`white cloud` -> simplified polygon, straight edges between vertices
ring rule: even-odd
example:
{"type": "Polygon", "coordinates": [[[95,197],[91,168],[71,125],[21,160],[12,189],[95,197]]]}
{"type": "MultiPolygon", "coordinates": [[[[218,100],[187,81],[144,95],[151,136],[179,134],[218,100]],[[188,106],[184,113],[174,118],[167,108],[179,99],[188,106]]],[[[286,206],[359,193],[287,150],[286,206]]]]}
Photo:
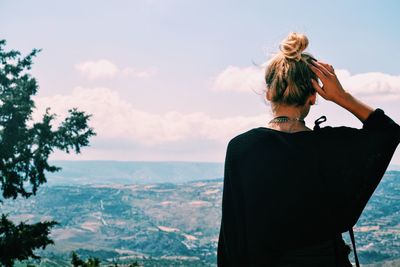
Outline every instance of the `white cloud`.
{"type": "Polygon", "coordinates": [[[35,101],[38,108],[34,116],[37,119],[44,111],[47,106],[51,107],[51,111],[60,115],[60,121],[66,114],[66,112],[69,108],[76,107],[93,115],[91,125],[97,132],[97,138],[104,140],[124,140],[146,146],[152,146],[163,144],[185,142],[197,140],[209,140],[224,143],[230,138],[242,131],[264,124],[267,119],[268,114],[263,114],[256,116],[240,116],[221,118],[214,118],[202,112],[195,112],[187,114],[176,111],[170,111],[163,114],[151,113],[134,108],[130,103],[125,100],[115,91],[105,88],[95,88],[91,89],[87,88],[76,87],[70,95],[57,95],[49,97],[37,97],[35,101]]]}
{"type": "Polygon", "coordinates": [[[132,76],[140,78],[147,78],[151,77],[154,73],[156,71],[152,70],[150,71],[148,70],[146,71],[142,70],[138,70],[134,68],[130,67],[125,67],[121,72],[123,75],[128,76],[132,76]]]}
{"type": "Polygon", "coordinates": [[[120,68],[113,63],[104,59],[94,61],[88,61],[79,63],[75,65],[75,69],[79,71],[83,76],[91,80],[103,78],[113,78],[119,75],[123,76],[127,76],[139,78],[148,78],[152,76],[155,72],[154,68],[150,70],[139,70],[135,68],[130,67],[120,68]]]}
{"type": "MultiPolygon", "coordinates": [[[[379,72],[371,72],[352,75],[349,71],[343,69],[339,69],[335,71],[344,88],[355,95],[365,98],[386,101],[391,101],[400,99],[400,75],[395,76],[379,72]]],[[[228,90],[242,92],[247,92],[256,91],[261,92],[265,87],[264,75],[265,67],[243,67],[229,66],[218,75],[217,75],[213,82],[213,89],[224,91],[228,90]]]]}
{"type": "Polygon", "coordinates": [[[113,78],[117,73],[119,71],[117,66],[111,62],[107,60],[101,59],[102,60],[94,61],[90,61],[82,62],[78,64],[75,65],[75,68],[86,77],[91,80],[101,78],[113,78]]]}
{"type": "MultiPolygon", "coordinates": [[[[93,115],[89,125],[94,128],[98,135],[91,139],[91,146],[84,149],[82,154],[77,155],[61,153],[57,150],[52,159],[81,160],[164,160],[205,161],[216,161],[223,162],[228,141],[235,136],[243,132],[266,124],[271,118],[270,112],[265,112],[251,116],[231,116],[219,118],[211,116],[203,112],[192,112],[187,114],[176,111],[171,111],[164,113],[154,113],[141,110],[134,107],[115,91],[108,88],[91,88],[75,87],[70,94],[45,97],[33,97],[37,108],[33,115],[34,120],[40,118],[46,107],[51,107],[51,112],[58,114],[57,121],[61,121],[65,116],[68,109],[74,107],[93,115]]],[[[322,105],[312,109],[316,118],[323,114],[327,114],[330,122],[334,121],[336,112],[324,110],[322,105]]],[[[339,118],[338,124],[344,124],[343,118],[339,118]]]]}
{"type": "Polygon", "coordinates": [[[400,99],[400,75],[396,76],[383,73],[379,72],[374,72],[364,73],[352,75],[349,71],[345,70],[337,70],[336,73],[343,87],[356,95],[367,98],[371,98],[377,100],[381,100],[385,101],[396,100],[400,99]]]}
{"type": "Polygon", "coordinates": [[[230,90],[242,92],[248,92],[252,90],[258,90],[263,88],[264,84],[264,72],[263,68],[253,66],[240,68],[235,66],[228,66],[225,70],[220,73],[215,79],[213,88],[217,90],[225,91],[230,90]]]}

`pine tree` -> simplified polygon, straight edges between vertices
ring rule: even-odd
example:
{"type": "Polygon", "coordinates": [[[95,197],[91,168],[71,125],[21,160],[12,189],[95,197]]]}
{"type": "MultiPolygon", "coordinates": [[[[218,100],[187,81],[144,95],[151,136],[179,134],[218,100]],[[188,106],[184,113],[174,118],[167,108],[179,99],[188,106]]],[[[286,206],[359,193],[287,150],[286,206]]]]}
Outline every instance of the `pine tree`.
{"type": "Polygon", "coordinates": [[[90,257],[86,262],[81,259],[80,258],[77,253],[73,251],[71,255],[71,264],[75,267],[99,267],[100,265],[100,261],[98,258],[94,258],[90,257]]]}
{"type": "MultiPolygon", "coordinates": [[[[55,130],[52,124],[56,115],[51,113],[48,107],[40,122],[32,122],[32,113],[35,106],[32,97],[37,93],[38,87],[37,81],[29,72],[31,68],[33,59],[41,50],[34,49],[26,56],[21,56],[20,52],[15,50],[5,51],[6,40],[0,40],[0,182],[3,199],[15,199],[19,197],[28,198],[35,195],[40,185],[46,183],[46,172],[56,172],[62,168],[48,164],[48,158],[55,148],[68,152],[80,153],[82,147],[89,145],[89,138],[95,135],[94,130],[87,125],[91,116],[74,108],[70,109],[67,117],[55,130]]],[[[6,215],[2,214],[0,222],[0,264],[7,266],[12,266],[15,260],[24,260],[30,258],[40,258],[34,254],[34,250],[40,248],[45,249],[47,245],[55,243],[49,238],[50,229],[58,223],[54,221],[46,221],[33,224],[22,222],[16,225],[8,219],[6,215]]],[[[4,205],[1,199],[0,205],[4,205]]]]}

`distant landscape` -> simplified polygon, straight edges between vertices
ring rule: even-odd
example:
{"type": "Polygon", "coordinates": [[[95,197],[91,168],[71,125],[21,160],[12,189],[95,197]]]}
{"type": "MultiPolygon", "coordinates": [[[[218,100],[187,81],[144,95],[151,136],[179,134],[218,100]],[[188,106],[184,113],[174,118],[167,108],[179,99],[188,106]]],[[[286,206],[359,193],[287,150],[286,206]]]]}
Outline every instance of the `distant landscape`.
{"type": "Polygon", "coordinates": [[[162,161],[158,162],[154,161],[53,161],[50,163],[63,168],[60,172],[48,174],[48,185],[69,185],[73,184],[77,185],[94,184],[132,184],[169,183],[179,183],[196,180],[211,179],[219,178],[223,177],[223,163],[207,162],[191,162],[169,161],[162,161]]]}
{"type": "MultiPolygon", "coordinates": [[[[54,219],[61,224],[54,228],[51,235],[56,243],[44,251],[37,251],[44,257],[40,266],[68,266],[71,251],[77,251],[83,258],[98,257],[104,263],[121,262],[135,260],[147,266],[216,266],[216,253],[219,229],[223,178],[223,163],[163,162],[110,162],[94,161],[90,162],[52,162],[63,167],[63,171],[48,176],[48,184],[40,188],[37,196],[27,199],[7,200],[1,207],[3,211],[10,214],[10,218],[17,221],[26,220],[31,222],[54,219]]],[[[360,261],[371,266],[399,266],[400,262],[400,172],[390,167],[366,208],[355,229],[355,234],[360,261]]],[[[347,232],[343,235],[347,243],[350,243],[347,232]]]]}

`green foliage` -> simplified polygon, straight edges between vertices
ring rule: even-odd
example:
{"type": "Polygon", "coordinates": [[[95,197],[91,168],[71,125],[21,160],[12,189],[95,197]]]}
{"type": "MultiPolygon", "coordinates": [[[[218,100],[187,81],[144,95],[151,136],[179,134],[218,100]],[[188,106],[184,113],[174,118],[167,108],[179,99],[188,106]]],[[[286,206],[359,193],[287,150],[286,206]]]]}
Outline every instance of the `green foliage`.
{"type": "MultiPolygon", "coordinates": [[[[76,153],[80,153],[82,147],[89,145],[89,138],[95,135],[94,130],[87,125],[91,116],[74,108],[70,109],[67,118],[56,128],[52,124],[56,116],[47,109],[41,121],[33,122],[32,113],[35,106],[32,97],[37,93],[38,87],[36,79],[29,74],[32,64],[32,60],[40,50],[35,49],[23,58],[18,50],[5,51],[6,40],[0,40],[0,179],[2,195],[5,199],[10,198],[15,199],[19,196],[27,198],[36,194],[38,187],[46,182],[45,173],[60,171],[59,167],[50,165],[47,160],[54,149],[59,149],[68,153],[72,150],[76,153]]],[[[51,221],[29,225],[23,222],[16,226],[3,215],[0,224],[0,263],[11,267],[15,259],[22,260],[30,257],[38,258],[32,251],[37,248],[44,248],[53,242],[48,236],[50,229],[58,223],[51,221]]]]}
{"type": "Polygon", "coordinates": [[[71,257],[71,264],[75,267],[96,267],[100,266],[100,261],[98,258],[94,258],[90,257],[86,262],[81,259],[80,258],[77,253],[73,251],[71,257]]]}
{"type": "Polygon", "coordinates": [[[14,260],[23,260],[31,257],[35,259],[40,258],[33,254],[32,249],[45,248],[49,244],[53,244],[53,241],[49,239],[48,235],[50,231],[50,228],[57,224],[55,221],[47,221],[38,223],[31,225],[20,222],[17,226],[7,219],[7,216],[3,214],[0,220],[0,256],[0,263],[5,266],[13,266],[14,260]]]}
{"type": "Polygon", "coordinates": [[[45,171],[54,172],[60,170],[55,166],[48,165],[47,159],[56,147],[69,153],[71,149],[80,154],[80,148],[88,145],[90,137],[96,134],[87,124],[90,116],[74,108],[69,110],[69,115],[56,130],[52,130],[52,123],[56,115],[47,110],[40,122],[35,122],[30,128],[28,124],[32,119],[32,111],[35,106],[31,96],[36,94],[38,87],[36,79],[27,72],[31,67],[33,58],[40,51],[35,49],[27,56],[21,58],[18,51],[5,52],[3,48],[5,41],[0,42],[0,176],[4,198],[17,198],[18,194],[26,198],[36,193],[38,187],[46,182],[45,171]],[[27,181],[31,186],[30,192],[26,188],[27,181]]]}

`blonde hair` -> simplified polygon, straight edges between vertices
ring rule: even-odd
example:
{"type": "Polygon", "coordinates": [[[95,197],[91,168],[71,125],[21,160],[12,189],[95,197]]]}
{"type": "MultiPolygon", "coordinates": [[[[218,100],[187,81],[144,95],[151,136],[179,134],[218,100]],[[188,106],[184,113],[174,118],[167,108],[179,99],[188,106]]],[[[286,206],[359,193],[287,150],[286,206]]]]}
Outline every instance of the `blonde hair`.
{"type": "Polygon", "coordinates": [[[281,43],[279,47],[280,51],[270,60],[266,69],[265,79],[272,103],[299,106],[304,105],[308,97],[316,92],[311,83],[311,78],[317,80],[316,76],[308,66],[307,63],[312,59],[316,60],[308,53],[303,53],[309,43],[308,39],[304,34],[300,34],[292,31],[281,43]]]}

